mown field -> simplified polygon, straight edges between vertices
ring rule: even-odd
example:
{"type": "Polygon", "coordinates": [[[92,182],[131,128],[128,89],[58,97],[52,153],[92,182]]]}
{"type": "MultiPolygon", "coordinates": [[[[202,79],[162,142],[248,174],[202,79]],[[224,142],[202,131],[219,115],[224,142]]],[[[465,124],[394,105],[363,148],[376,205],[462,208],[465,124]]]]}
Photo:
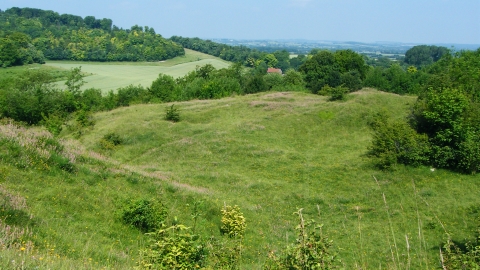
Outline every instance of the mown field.
{"type": "MultiPolygon", "coordinates": [[[[86,76],[84,80],[86,83],[82,89],[93,88],[101,89],[105,93],[111,90],[115,91],[119,88],[125,87],[129,85],[141,85],[147,88],[157,78],[159,73],[167,74],[175,78],[183,76],[197,67],[209,64],[213,65],[217,69],[229,67],[230,63],[213,56],[186,49],[186,55],[160,62],[119,62],[109,63],[87,62],[55,61],[48,61],[45,66],[66,70],[70,70],[71,68],[80,67],[86,76]]],[[[59,81],[58,85],[63,86],[64,81],[59,81]]]]}
{"type": "MultiPolygon", "coordinates": [[[[439,249],[448,234],[460,244],[473,237],[480,209],[480,180],[478,175],[464,175],[428,167],[415,168],[399,166],[393,171],[378,171],[366,155],[372,137],[367,123],[378,113],[405,118],[416,97],[389,94],[369,89],[351,94],[342,102],[328,102],[327,97],[297,92],[265,93],[214,100],[176,103],[180,108],[181,122],[174,123],[163,120],[167,104],[137,105],[94,114],[95,126],[80,133],[65,129],[60,136],[64,139],[76,139],[68,143],[77,149],[76,173],[50,171],[22,170],[2,162],[0,173],[1,185],[26,199],[27,208],[22,211],[31,226],[38,251],[50,254],[39,259],[42,253],[20,254],[19,259],[34,256],[30,264],[62,269],[131,269],[139,259],[139,250],[146,245],[146,235],[121,223],[118,212],[126,201],[141,198],[154,198],[162,202],[168,210],[167,223],[178,222],[193,227],[192,204],[201,202],[197,231],[202,239],[220,238],[220,210],[224,204],[239,206],[248,221],[239,269],[261,269],[270,251],[280,251],[296,238],[294,229],[298,222],[295,212],[302,207],[306,219],[312,218],[324,224],[323,231],[332,241],[344,269],[434,269],[440,266],[439,249]],[[112,132],[123,138],[124,143],[111,150],[102,149],[100,142],[105,135],[112,132]]],[[[17,254],[9,254],[0,259],[8,264],[17,254]]]]}

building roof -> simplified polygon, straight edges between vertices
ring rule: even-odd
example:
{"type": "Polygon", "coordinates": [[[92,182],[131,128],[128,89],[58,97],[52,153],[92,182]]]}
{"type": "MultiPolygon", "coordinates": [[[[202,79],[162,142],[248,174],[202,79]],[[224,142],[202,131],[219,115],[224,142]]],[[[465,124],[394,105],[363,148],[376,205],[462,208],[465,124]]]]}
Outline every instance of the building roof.
{"type": "Polygon", "coordinates": [[[272,68],[268,68],[267,71],[267,73],[277,73],[282,74],[282,70],[280,69],[272,68]]]}

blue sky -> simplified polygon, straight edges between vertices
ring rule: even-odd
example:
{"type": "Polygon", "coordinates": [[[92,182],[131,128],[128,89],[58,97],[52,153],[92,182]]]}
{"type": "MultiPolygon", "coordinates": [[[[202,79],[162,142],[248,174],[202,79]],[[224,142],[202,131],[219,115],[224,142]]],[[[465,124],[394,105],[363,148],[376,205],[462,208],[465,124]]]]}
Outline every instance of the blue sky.
{"type": "Polygon", "coordinates": [[[32,7],[55,11],[61,14],[66,13],[84,17],[90,15],[99,18],[110,18],[118,27],[129,28],[135,24],[152,27],[160,34],[167,38],[173,35],[189,37],[247,39],[300,39],[367,42],[384,41],[431,44],[445,43],[452,44],[480,44],[480,0],[339,0],[156,0],[106,0],[1,0],[0,9],[4,10],[11,7],[32,7]]]}

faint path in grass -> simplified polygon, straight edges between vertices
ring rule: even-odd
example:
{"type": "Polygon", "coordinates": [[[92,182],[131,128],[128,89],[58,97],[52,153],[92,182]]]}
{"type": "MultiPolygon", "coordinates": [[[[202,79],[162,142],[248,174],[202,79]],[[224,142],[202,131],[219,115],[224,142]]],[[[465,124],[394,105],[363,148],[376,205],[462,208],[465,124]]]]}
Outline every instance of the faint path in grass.
{"type": "MultiPolygon", "coordinates": [[[[210,64],[218,69],[228,67],[230,63],[221,59],[194,51],[188,50],[185,57],[180,57],[160,62],[127,62],[105,63],[57,61],[46,62],[46,65],[67,70],[77,67],[81,67],[83,72],[88,76],[84,79],[86,83],[82,89],[95,88],[101,89],[104,94],[111,90],[115,91],[119,88],[125,87],[129,85],[141,85],[147,88],[157,78],[160,73],[166,74],[176,78],[181,77],[194,70],[199,66],[210,64]]],[[[59,87],[64,88],[64,80],[57,83],[59,87]]]]}
{"type": "Polygon", "coordinates": [[[67,148],[67,152],[70,152],[75,155],[78,156],[82,155],[107,164],[111,167],[110,171],[117,173],[121,173],[127,175],[133,173],[135,173],[145,177],[160,180],[166,182],[171,185],[177,188],[190,191],[195,193],[206,194],[212,194],[212,191],[206,188],[194,186],[187,184],[178,182],[172,180],[172,176],[160,171],[155,171],[151,172],[147,171],[144,167],[125,164],[94,151],[89,151],[77,141],[71,139],[63,141],[63,145],[67,148]]]}

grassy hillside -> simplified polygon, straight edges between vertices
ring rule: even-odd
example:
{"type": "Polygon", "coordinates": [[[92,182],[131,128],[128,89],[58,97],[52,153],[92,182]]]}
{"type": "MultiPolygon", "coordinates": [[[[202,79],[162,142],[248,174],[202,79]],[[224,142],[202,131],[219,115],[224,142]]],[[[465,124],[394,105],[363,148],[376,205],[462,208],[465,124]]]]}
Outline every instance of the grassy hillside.
{"type": "MultiPolygon", "coordinates": [[[[157,78],[159,73],[167,74],[175,78],[183,76],[197,67],[209,64],[213,65],[217,69],[229,67],[230,63],[219,58],[191,50],[186,49],[186,55],[159,62],[114,62],[110,63],[88,62],[52,61],[47,62],[46,66],[69,70],[73,68],[81,66],[83,72],[87,75],[83,89],[92,88],[96,88],[101,89],[105,93],[110,90],[117,90],[118,88],[125,87],[131,84],[147,87],[157,78]]],[[[60,81],[59,85],[63,86],[64,81],[60,81]]]]}
{"type": "MultiPolygon", "coordinates": [[[[306,218],[313,218],[324,224],[323,230],[334,242],[334,247],[346,269],[432,269],[439,265],[438,248],[446,239],[446,231],[460,243],[471,237],[476,226],[480,204],[480,182],[478,176],[462,175],[426,167],[399,167],[393,172],[378,172],[365,155],[372,136],[366,123],[378,112],[404,118],[415,98],[383,93],[368,88],[352,94],[343,102],[328,102],[326,97],[302,93],[267,93],[213,100],[178,103],[182,120],[176,124],[163,120],[167,104],[138,105],[95,114],[95,127],[83,131],[78,141],[69,141],[69,153],[76,155],[76,173],[68,173],[58,169],[42,170],[9,165],[5,157],[10,148],[1,147],[0,181],[2,188],[26,200],[26,206],[6,221],[23,226],[27,223],[32,228],[34,247],[32,253],[13,252],[1,257],[0,262],[9,264],[14,257],[27,258],[30,264],[58,268],[92,268],[131,269],[139,259],[138,250],[145,245],[146,237],[139,232],[122,224],[118,213],[127,200],[142,198],[156,198],[168,208],[168,224],[175,218],[182,223],[192,227],[192,203],[202,201],[197,228],[198,233],[206,239],[212,236],[220,238],[220,210],[224,203],[239,206],[247,219],[247,227],[241,259],[241,269],[260,269],[270,252],[280,250],[296,239],[294,228],[298,222],[294,212],[302,207],[306,218]],[[100,140],[111,131],[123,138],[124,143],[110,151],[100,147],[100,140]]],[[[77,137],[67,129],[61,136],[65,139],[77,137]]]]}

